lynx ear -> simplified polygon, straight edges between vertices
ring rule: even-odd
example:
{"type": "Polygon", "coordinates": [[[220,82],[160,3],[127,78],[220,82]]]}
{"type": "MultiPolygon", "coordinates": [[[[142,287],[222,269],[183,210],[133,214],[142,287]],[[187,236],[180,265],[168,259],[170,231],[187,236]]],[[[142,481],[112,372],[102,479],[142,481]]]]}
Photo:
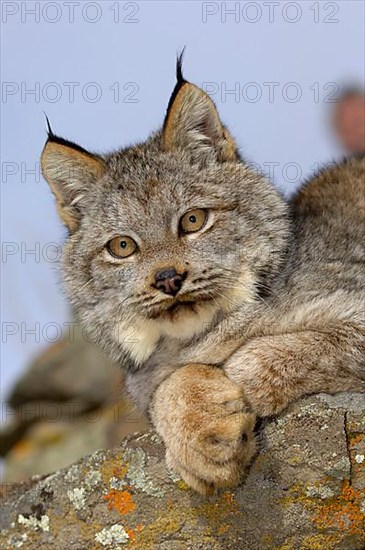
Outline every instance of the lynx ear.
{"type": "Polygon", "coordinates": [[[212,149],[216,150],[217,158],[220,162],[236,161],[239,157],[235,143],[231,135],[221,122],[215,105],[209,96],[202,90],[184,79],[182,73],[182,53],[177,60],[177,83],[170,99],[163,127],[163,143],[165,150],[172,150],[176,148],[189,148],[201,151],[212,149]]]}
{"type": "Polygon", "coordinates": [[[41,164],[43,176],[49,184],[55,196],[59,215],[62,220],[68,227],[71,232],[78,228],[80,217],[80,201],[82,202],[83,196],[90,186],[102,176],[105,170],[105,165],[103,160],[99,157],[88,152],[77,145],[53,134],[49,126],[48,139],[44,147],[41,157],[41,164]]]}

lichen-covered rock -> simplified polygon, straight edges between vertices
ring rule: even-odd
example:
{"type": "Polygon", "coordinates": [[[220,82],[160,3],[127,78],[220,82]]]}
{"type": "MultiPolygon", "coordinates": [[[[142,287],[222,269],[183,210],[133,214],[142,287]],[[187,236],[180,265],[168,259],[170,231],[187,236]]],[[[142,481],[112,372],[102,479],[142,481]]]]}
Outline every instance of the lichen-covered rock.
{"type": "Polygon", "coordinates": [[[48,549],[73,549],[134,548],[172,550],[178,549],[317,550],[359,550],[365,548],[365,396],[358,394],[344,394],[334,397],[322,395],[307,398],[293,405],[280,417],[266,423],[258,434],[260,450],[244,483],[234,491],[223,491],[207,499],[195,494],[165,466],[163,445],[154,432],[132,436],[119,447],[106,451],[99,451],[71,466],[46,477],[35,477],[25,484],[5,484],[3,488],[0,547],[5,548],[48,549]]]}

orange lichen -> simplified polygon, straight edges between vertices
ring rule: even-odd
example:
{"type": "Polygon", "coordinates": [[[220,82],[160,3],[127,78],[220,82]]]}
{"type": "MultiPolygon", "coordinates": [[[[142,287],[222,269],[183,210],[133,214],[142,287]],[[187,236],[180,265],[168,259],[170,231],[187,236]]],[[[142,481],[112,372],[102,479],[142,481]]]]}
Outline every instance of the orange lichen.
{"type": "Polygon", "coordinates": [[[217,533],[218,535],[222,535],[226,533],[229,530],[230,526],[228,525],[222,525],[218,528],[217,533]]]}
{"type": "Polygon", "coordinates": [[[360,434],[353,435],[355,436],[350,437],[350,442],[351,446],[353,446],[361,442],[362,440],[362,434],[358,433],[360,434]]]}
{"type": "Polygon", "coordinates": [[[124,466],[119,466],[113,469],[113,475],[118,478],[122,480],[125,476],[127,472],[128,468],[126,465],[122,465],[124,466]]]}
{"type": "Polygon", "coordinates": [[[107,495],[103,495],[103,499],[109,501],[108,508],[109,506],[109,510],[115,509],[119,514],[124,515],[129,513],[135,510],[136,504],[134,503],[132,495],[127,491],[123,490],[123,491],[112,489],[107,495]]]}
{"type": "Polygon", "coordinates": [[[17,457],[20,457],[28,453],[30,450],[34,448],[34,445],[31,441],[27,440],[20,440],[13,448],[11,452],[17,457]]]}
{"type": "Polygon", "coordinates": [[[361,492],[354,489],[349,483],[347,479],[343,484],[341,493],[336,500],[329,503],[317,509],[313,519],[318,529],[336,528],[355,535],[364,533],[364,514],[361,510],[360,505],[361,492]]]}
{"type": "Polygon", "coordinates": [[[228,503],[232,504],[235,503],[235,498],[233,493],[229,492],[225,492],[223,495],[223,499],[228,503]]]}
{"type": "Polygon", "coordinates": [[[127,533],[129,537],[130,542],[135,543],[136,539],[136,535],[134,530],[130,528],[125,528],[125,530],[127,533]]]}
{"type": "Polygon", "coordinates": [[[109,460],[104,461],[101,465],[99,470],[102,477],[103,483],[109,484],[112,477],[117,477],[121,479],[120,473],[128,469],[128,464],[122,464],[122,457],[116,457],[109,460]],[[114,472],[119,472],[119,476],[116,476],[114,472]]]}

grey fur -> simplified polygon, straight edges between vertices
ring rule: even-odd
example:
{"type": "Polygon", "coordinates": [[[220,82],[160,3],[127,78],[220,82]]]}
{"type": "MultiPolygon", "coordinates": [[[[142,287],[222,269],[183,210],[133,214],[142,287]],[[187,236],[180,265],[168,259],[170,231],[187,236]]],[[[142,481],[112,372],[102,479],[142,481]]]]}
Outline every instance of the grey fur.
{"type": "Polygon", "coordinates": [[[56,195],[61,215],[67,221],[72,215],[71,233],[64,247],[63,268],[67,290],[72,305],[88,335],[127,371],[127,387],[141,409],[147,410],[154,392],[164,379],[181,366],[195,362],[222,367],[231,379],[241,385],[253,409],[263,415],[279,411],[293,399],[305,393],[365,389],[364,250],[364,159],[354,158],[319,173],[288,205],[273,186],[241,159],[226,128],[220,123],[211,99],[191,84],[185,82],[185,95],[171,122],[170,137],[166,138],[166,125],[143,143],[106,155],[95,156],[101,171],[94,172],[85,159],[77,160],[76,175],[69,178],[61,168],[69,163],[74,171],[75,154],[68,159],[67,146],[58,153],[56,144],[47,142],[42,159],[43,170],[56,195]],[[188,271],[186,283],[176,298],[164,296],[151,286],[153,275],[159,268],[175,266],[188,271]],[[179,218],[194,207],[211,211],[212,226],[191,237],[178,234],[179,218]],[[126,260],[114,260],[107,256],[105,244],[116,235],[130,235],[137,242],[140,251],[126,260]],[[187,292],[201,304],[201,309],[191,306],[172,313],[166,310],[187,292]],[[146,334],[161,333],[142,360],[132,351],[144,345],[146,334]],[[182,331],[189,323],[196,328],[183,339],[182,331]],[[46,157],[51,145],[56,150],[46,157]],[[85,160],[85,170],[79,169],[85,160]],[[124,338],[140,340],[134,343],[124,338]]]}

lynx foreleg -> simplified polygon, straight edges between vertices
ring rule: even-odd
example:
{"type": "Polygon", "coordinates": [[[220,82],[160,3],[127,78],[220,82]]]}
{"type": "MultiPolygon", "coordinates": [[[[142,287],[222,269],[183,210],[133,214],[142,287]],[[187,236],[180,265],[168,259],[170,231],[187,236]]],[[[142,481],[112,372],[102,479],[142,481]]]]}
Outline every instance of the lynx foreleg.
{"type": "Polygon", "coordinates": [[[229,378],[241,386],[254,411],[261,416],[276,414],[285,408],[289,403],[303,395],[321,392],[334,393],[341,391],[352,391],[365,392],[365,333],[358,327],[342,323],[334,327],[328,327],[322,331],[313,330],[293,331],[282,334],[257,338],[252,340],[233,354],[225,363],[224,370],[229,378]]]}

